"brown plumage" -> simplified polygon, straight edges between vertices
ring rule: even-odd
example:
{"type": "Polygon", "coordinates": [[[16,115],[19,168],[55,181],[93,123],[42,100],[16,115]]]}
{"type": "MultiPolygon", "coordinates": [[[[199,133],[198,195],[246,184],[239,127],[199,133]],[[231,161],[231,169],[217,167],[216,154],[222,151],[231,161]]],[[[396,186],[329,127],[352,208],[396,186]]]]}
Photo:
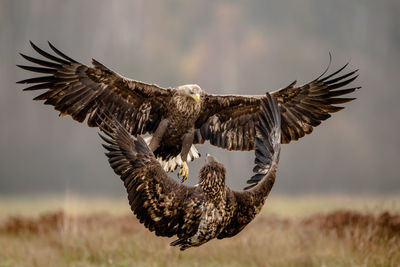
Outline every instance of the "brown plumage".
{"type": "Polygon", "coordinates": [[[198,186],[192,187],[181,184],[170,178],[164,170],[142,138],[130,135],[118,121],[106,120],[102,128],[107,135],[102,137],[106,143],[104,147],[108,150],[106,154],[111,166],[124,182],[128,195],[129,202],[133,212],[144,226],[159,236],[178,237],[171,245],[179,245],[181,250],[195,246],[199,246],[214,238],[220,239],[233,236],[240,232],[260,211],[274,183],[280,151],[280,118],[277,102],[268,94],[261,101],[260,123],[256,127],[256,155],[254,171],[255,175],[250,178],[248,182],[250,186],[243,191],[230,190],[225,184],[225,167],[211,156],[207,155],[206,162],[200,172],[198,186]]]}
{"type": "MultiPolygon", "coordinates": [[[[48,74],[42,77],[27,79],[18,83],[35,84],[23,90],[37,90],[48,89],[34,100],[45,100],[45,104],[51,105],[63,115],[70,115],[75,120],[82,122],[86,119],[89,126],[98,126],[99,114],[106,112],[111,114],[133,135],[148,133],[152,135],[150,146],[156,156],[163,164],[165,170],[172,171],[179,166],[187,167],[186,162],[200,156],[192,144],[201,144],[208,140],[213,145],[229,150],[241,150],[246,151],[255,149],[255,128],[258,123],[258,114],[261,96],[227,95],[208,94],[196,85],[185,85],[174,88],[162,88],[154,84],[148,84],[123,77],[93,59],[93,67],[85,66],[62,53],[49,43],[50,47],[58,56],[51,55],[31,43],[32,47],[47,60],[42,60],[20,54],[27,60],[37,64],[41,67],[18,66],[29,71],[48,74]]],[[[355,99],[338,97],[352,92],[360,87],[341,89],[357,78],[356,71],[340,74],[347,65],[327,77],[320,77],[302,86],[296,87],[294,82],[285,88],[272,92],[271,95],[277,100],[282,118],[282,143],[288,143],[312,132],[313,128],[329,117],[331,113],[344,109],[334,105],[345,103],[355,99]]],[[[184,177],[188,173],[183,171],[184,177]]]]}

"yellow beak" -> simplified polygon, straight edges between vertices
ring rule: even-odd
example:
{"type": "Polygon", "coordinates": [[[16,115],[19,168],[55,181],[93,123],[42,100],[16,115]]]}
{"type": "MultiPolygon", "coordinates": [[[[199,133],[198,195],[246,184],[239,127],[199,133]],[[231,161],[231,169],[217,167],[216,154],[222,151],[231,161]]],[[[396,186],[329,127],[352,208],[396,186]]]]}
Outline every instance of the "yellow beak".
{"type": "Polygon", "coordinates": [[[196,102],[197,103],[201,102],[200,101],[200,94],[196,93],[198,94],[192,94],[190,95],[196,102]]]}

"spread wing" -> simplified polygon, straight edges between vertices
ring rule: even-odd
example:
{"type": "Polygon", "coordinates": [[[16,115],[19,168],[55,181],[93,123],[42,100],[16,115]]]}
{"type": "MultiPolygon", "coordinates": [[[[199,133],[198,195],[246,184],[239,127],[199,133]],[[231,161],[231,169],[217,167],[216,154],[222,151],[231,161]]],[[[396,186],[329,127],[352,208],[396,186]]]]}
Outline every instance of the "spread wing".
{"type": "Polygon", "coordinates": [[[293,140],[297,140],[302,137],[312,132],[314,127],[318,126],[323,121],[332,116],[330,114],[344,109],[344,107],[334,105],[346,103],[356,98],[341,97],[342,96],[350,93],[362,87],[343,88],[353,81],[358,77],[357,70],[341,75],[347,64],[330,75],[323,77],[326,71],[317,79],[301,86],[295,87],[296,81],[292,83],[287,87],[271,93],[271,94],[278,102],[281,115],[282,143],[286,144],[293,140]]]}
{"type": "Polygon", "coordinates": [[[255,166],[253,170],[255,174],[246,182],[251,185],[246,187],[244,191],[238,191],[228,190],[228,207],[234,207],[234,212],[230,222],[221,233],[218,237],[220,239],[233,236],[240,232],[247,224],[251,222],[260,211],[274,183],[279,159],[281,136],[281,124],[278,104],[274,98],[267,93],[267,96],[261,100],[261,111],[259,115],[259,123],[256,127],[257,132],[256,137],[255,166]]]}
{"type": "Polygon", "coordinates": [[[65,55],[49,43],[50,48],[54,51],[57,56],[52,55],[42,50],[31,42],[32,48],[46,59],[44,60],[31,57],[21,54],[26,60],[36,64],[36,66],[27,66],[17,65],[22,69],[47,75],[19,81],[19,83],[32,85],[24,90],[28,91],[35,90],[47,90],[33,100],[45,100],[44,104],[51,105],[63,115],[70,115],[74,120],[82,122],[88,117],[88,125],[94,127],[98,125],[99,119],[99,114],[106,111],[111,114],[133,134],[142,134],[146,132],[154,132],[161,119],[161,115],[165,114],[164,105],[172,95],[171,89],[165,89],[153,84],[148,84],[126,78],[109,69],[100,63],[93,59],[93,66],[89,67],[78,62],[65,55]]]}
{"type": "Polygon", "coordinates": [[[197,121],[195,122],[196,132],[194,143],[202,143],[206,140],[209,140],[211,144],[228,150],[239,150],[246,151],[255,149],[255,128],[258,118],[258,112],[260,109],[260,100],[261,96],[220,95],[206,94],[203,97],[203,104],[202,111],[197,121]]]}
{"type": "Polygon", "coordinates": [[[202,195],[196,187],[191,187],[185,186],[169,178],[144,141],[140,136],[136,138],[129,134],[119,122],[110,120],[100,127],[107,135],[100,135],[106,143],[103,145],[107,150],[106,156],[109,158],[109,162],[111,166],[124,183],[128,194],[129,203],[133,212],[140,221],[151,231],[155,231],[156,236],[170,236],[177,235],[180,237],[193,235],[197,230],[201,214],[202,195]]]}
{"type": "MultiPolygon", "coordinates": [[[[326,72],[318,78],[302,86],[295,87],[295,81],[287,87],[271,93],[278,103],[281,116],[282,143],[288,143],[292,140],[296,140],[312,132],[314,127],[330,117],[330,113],[336,112],[344,108],[334,105],[345,103],[355,99],[356,98],[339,97],[353,92],[361,87],[343,88],[357,78],[356,74],[357,70],[341,75],[347,64],[329,76],[322,77],[326,72]]],[[[256,148],[255,139],[255,128],[258,122],[258,112],[260,109],[260,100],[263,96],[218,95],[206,94],[204,97],[202,113],[196,123],[196,130],[195,143],[202,143],[206,140],[209,140],[211,144],[230,150],[253,150],[256,148]]]]}

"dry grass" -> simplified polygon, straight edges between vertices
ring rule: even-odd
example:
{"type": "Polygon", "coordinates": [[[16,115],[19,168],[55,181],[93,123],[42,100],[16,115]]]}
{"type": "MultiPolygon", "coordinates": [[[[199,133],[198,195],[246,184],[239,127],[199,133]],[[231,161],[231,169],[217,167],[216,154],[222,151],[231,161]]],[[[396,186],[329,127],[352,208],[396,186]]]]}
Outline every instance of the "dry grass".
{"type": "MultiPolygon", "coordinates": [[[[108,202],[103,208],[107,210],[112,202],[117,206],[120,200],[114,202],[100,199],[89,201],[82,208],[77,208],[69,202],[67,212],[47,212],[42,208],[30,211],[29,216],[16,215],[22,208],[19,203],[8,200],[9,208],[14,205],[14,216],[2,215],[0,226],[0,266],[397,266],[400,261],[400,217],[396,200],[389,200],[391,209],[380,203],[380,208],[372,210],[370,206],[360,206],[358,200],[348,202],[346,207],[357,211],[334,211],[338,202],[332,203],[312,212],[315,201],[319,203],[327,203],[340,197],[327,198],[297,199],[278,197],[274,202],[270,201],[262,214],[241,233],[234,238],[221,240],[214,240],[198,248],[193,248],[182,252],[168,245],[174,239],[156,237],[153,233],[148,232],[126,209],[127,205],[121,201],[121,207],[114,207],[114,211],[105,213],[97,205],[108,202]],[[302,215],[299,207],[295,216],[286,216],[275,211],[271,212],[274,204],[282,208],[292,210],[295,206],[302,207],[307,201],[311,201],[302,215]],[[325,212],[310,215],[319,211],[325,212]]],[[[51,210],[56,206],[54,201],[50,206],[51,210]]]]}

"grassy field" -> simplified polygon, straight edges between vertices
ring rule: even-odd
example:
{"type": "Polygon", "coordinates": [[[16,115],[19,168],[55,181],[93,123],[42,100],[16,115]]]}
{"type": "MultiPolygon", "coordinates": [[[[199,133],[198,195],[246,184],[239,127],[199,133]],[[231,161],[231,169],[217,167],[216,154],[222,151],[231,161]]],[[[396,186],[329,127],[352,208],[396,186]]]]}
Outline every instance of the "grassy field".
{"type": "Polygon", "coordinates": [[[230,239],[214,240],[198,248],[192,248],[182,252],[168,244],[175,239],[157,237],[148,231],[130,214],[126,199],[85,198],[67,195],[66,197],[0,197],[0,266],[400,266],[400,197],[369,197],[321,196],[303,197],[271,196],[261,214],[238,235],[230,239]]]}

